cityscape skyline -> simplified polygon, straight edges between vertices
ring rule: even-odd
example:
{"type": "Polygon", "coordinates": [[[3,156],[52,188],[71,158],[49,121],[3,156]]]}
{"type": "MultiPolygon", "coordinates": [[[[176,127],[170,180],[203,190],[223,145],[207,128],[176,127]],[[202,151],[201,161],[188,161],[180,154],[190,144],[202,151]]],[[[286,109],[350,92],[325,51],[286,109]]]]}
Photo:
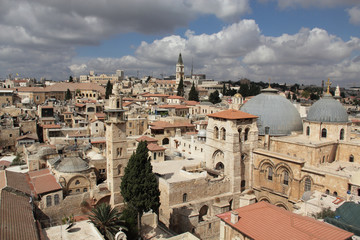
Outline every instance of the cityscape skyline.
{"type": "Polygon", "coordinates": [[[203,73],[214,80],[237,80],[243,77],[256,81],[266,81],[270,76],[273,82],[286,83],[314,84],[319,85],[329,77],[336,86],[349,87],[359,83],[360,61],[360,5],[354,0],[340,2],[333,0],[313,1],[272,1],[268,0],[250,1],[243,0],[233,1],[165,1],[149,2],[140,0],[135,2],[125,1],[89,2],[85,4],[81,2],[66,5],[60,2],[45,3],[41,1],[34,1],[31,5],[25,1],[3,1],[0,20],[0,28],[4,33],[0,38],[0,79],[6,78],[10,74],[17,74],[21,77],[44,77],[56,80],[66,80],[69,75],[78,76],[93,70],[97,73],[114,73],[116,69],[124,69],[126,75],[142,77],[148,75],[159,77],[163,75],[174,75],[177,56],[181,51],[185,66],[185,74],[190,74],[191,65],[194,64],[194,73],[203,73]]]}

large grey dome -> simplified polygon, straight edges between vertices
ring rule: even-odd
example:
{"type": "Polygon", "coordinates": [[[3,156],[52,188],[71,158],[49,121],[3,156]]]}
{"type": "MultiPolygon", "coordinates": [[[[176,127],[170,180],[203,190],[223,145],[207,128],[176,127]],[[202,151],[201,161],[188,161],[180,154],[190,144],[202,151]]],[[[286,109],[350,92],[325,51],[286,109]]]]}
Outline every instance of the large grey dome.
{"type": "Polygon", "coordinates": [[[324,122],[348,122],[348,115],[345,108],[344,108],[340,102],[336,100],[329,94],[325,94],[323,98],[314,103],[310,108],[307,117],[308,122],[309,121],[324,122]]]}
{"type": "Polygon", "coordinates": [[[69,173],[81,172],[89,169],[89,165],[83,160],[79,157],[65,157],[59,162],[55,168],[60,172],[69,173]]]}
{"type": "Polygon", "coordinates": [[[269,127],[269,134],[273,136],[290,135],[292,131],[302,131],[302,121],[299,113],[289,100],[284,97],[277,94],[277,90],[270,88],[262,90],[262,93],[254,97],[245,103],[240,109],[241,111],[246,112],[250,114],[258,116],[257,123],[259,135],[265,135],[265,127],[269,127]]]}

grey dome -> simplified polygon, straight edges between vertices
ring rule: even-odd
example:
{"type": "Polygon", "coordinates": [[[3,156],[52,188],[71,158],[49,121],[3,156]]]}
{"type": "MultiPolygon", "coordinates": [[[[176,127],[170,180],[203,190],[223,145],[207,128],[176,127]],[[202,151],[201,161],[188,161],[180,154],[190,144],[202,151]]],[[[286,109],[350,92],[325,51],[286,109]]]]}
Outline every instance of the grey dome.
{"type": "Polygon", "coordinates": [[[200,131],[199,129],[197,136],[200,137],[206,137],[206,130],[205,129],[201,129],[200,131]]]}
{"type": "Polygon", "coordinates": [[[269,127],[269,134],[273,136],[290,135],[292,131],[302,131],[302,121],[299,113],[289,100],[284,97],[277,94],[277,89],[268,88],[263,90],[262,89],[262,93],[254,97],[245,103],[240,109],[242,111],[259,117],[257,120],[259,135],[265,135],[265,127],[269,127]]]}
{"type": "Polygon", "coordinates": [[[324,122],[348,122],[348,115],[345,108],[344,108],[340,102],[336,100],[329,94],[325,94],[323,98],[314,103],[310,108],[307,117],[308,122],[309,121],[324,122]]]}
{"type": "Polygon", "coordinates": [[[89,169],[89,165],[83,160],[79,157],[67,157],[60,160],[62,161],[58,163],[56,167],[56,170],[61,171],[59,172],[70,173],[81,172],[89,169]]]}

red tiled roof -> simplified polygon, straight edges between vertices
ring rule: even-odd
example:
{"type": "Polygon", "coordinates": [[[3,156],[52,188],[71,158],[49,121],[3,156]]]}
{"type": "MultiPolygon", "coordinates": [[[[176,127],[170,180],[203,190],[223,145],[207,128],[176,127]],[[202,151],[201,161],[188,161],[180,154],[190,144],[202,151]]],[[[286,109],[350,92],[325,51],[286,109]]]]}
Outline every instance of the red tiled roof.
{"type": "Polygon", "coordinates": [[[184,97],[173,95],[175,96],[169,96],[168,99],[180,99],[184,100],[185,98],[184,97]]]}
{"type": "Polygon", "coordinates": [[[158,144],[151,143],[147,145],[148,150],[151,151],[163,151],[166,149],[163,147],[158,145],[158,144]]]}
{"type": "Polygon", "coordinates": [[[128,98],[126,97],[121,100],[126,101],[135,101],[138,99],[132,98],[128,98]]]}
{"type": "Polygon", "coordinates": [[[258,118],[257,116],[250,114],[237,110],[231,109],[227,109],[229,110],[222,111],[207,115],[207,116],[217,118],[233,120],[240,119],[258,118]]]}
{"type": "MultiPolygon", "coordinates": [[[[0,161],[0,166],[6,166],[6,167],[10,166],[11,162],[3,160],[0,161]]],[[[1,180],[1,176],[0,178],[1,180]]],[[[0,187],[1,189],[1,185],[0,187]]]]}
{"type": "Polygon", "coordinates": [[[163,94],[151,94],[147,93],[149,94],[145,94],[142,96],[147,97],[169,97],[169,95],[163,94]]]}
{"type": "Polygon", "coordinates": [[[172,124],[168,122],[162,121],[158,121],[156,122],[150,123],[151,129],[161,129],[168,128],[185,127],[196,127],[192,124],[187,122],[181,122],[173,124],[172,124]]]}
{"type": "Polygon", "coordinates": [[[253,239],[284,240],[293,239],[291,240],[316,239],[326,239],[328,240],[349,239],[353,234],[326,223],[321,222],[309,217],[298,215],[284,209],[263,201],[234,210],[234,211],[238,213],[239,220],[234,224],[231,223],[231,212],[228,212],[217,215],[223,221],[235,229],[253,239]]]}
{"type": "Polygon", "coordinates": [[[102,140],[91,140],[91,144],[102,143],[106,143],[106,140],[104,139],[102,140]]]}
{"type": "Polygon", "coordinates": [[[185,104],[191,106],[195,106],[201,104],[199,102],[195,101],[184,101],[185,104]]]}
{"type": "Polygon", "coordinates": [[[22,140],[25,139],[29,139],[38,140],[38,139],[35,135],[31,134],[26,134],[28,135],[21,136],[17,138],[16,137],[16,141],[22,140]]]}
{"type": "Polygon", "coordinates": [[[182,105],[159,105],[159,108],[168,108],[183,109],[188,109],[189,107],[182,105]]]}
{"type": "Polygon", "coordinates": [[[43,125],[41,126],[45,129],[60,129],[61,127],[61,125],[52,124],[46,124],[48,125],[43,125]]]}
{"type": "Polygon", "coordinates": [[[93,83],[78,83],[64,82],[60,82],[62,83],[57,83],[50,86],[48,86],[44,89],[48,92],[66,92],[67,90],[68,89],[73,92],[77,90],[77,89],[82,90],[92,90],[100,92],[101,94],[105,94],[105,88],[97,84],[93,83]]]}
{"type": "Polygon", "coordinates": [[[0,172],[0,189],[6,187],[7,187],[20,191],[29,195],[31,194],[31,190],[27,180],[27,176],[25,174],[21,173],[14,172],[5,170],[0,172]]]}
{"type": "Polygon", "coordinates": [[[136,139],[137,142],[145,141],[149,143],[155,142],[155,143],[159,141],[155,139],[147,136],[142,136],[136,139]]]}
{"type": "Polygon", "coordinates": [[[29,201],[29,197],[3,190],[0,198],[1,202],[0,207],[0,239],[13,240],[35,240],[39,239],[37,227],[34,220],[32,207],[29,201]]]}
{"type": "Polygon", "coordinates": [[[77,103],[74,105],[77,107],[83,108],[81,107],[87,106],[85,104],[77,103]]]}
{"type": "Polygon", "coordinates": [[[30,180],[34,188],[36,194],[41,194],[56,191],[62,189],[59,183],[57,182],[55,177],[50,173],[49,169],[41,169],[43,170],[29,172],[30,180]]]}
{"type": "Polygon", "coordinates": [[[105,118],[106,116],[106,114],[102,112],[101,113],[97,113],[94,115],[98,118],[105,118]]]}

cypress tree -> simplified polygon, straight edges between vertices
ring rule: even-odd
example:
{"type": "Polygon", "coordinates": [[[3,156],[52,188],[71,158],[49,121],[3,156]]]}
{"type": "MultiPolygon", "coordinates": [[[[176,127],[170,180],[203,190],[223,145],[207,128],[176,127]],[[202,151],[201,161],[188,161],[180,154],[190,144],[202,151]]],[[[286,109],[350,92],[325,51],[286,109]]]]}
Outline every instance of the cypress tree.
{"type": "Polygon", "coordinates": [[[109,97],[112,93],[112,90],[113,86],[110,82],[110,80],[109,80],[106,86],[106,88],[105,99],[109,99],[109,97]]]}
{"type": "Polygon", "coordinates": [[[189,93],[189,99],[187,100],[193,101],[197,101],[198,103],[199,99],[199,94],[195,87],[194,82],[193,83],[191,89],[189,93]]]}
{"type": "Polygon", "coordinates": [[[69,89],[68,88],[65,96],[65,100],[68,100],[72,99],[72,95],[69,89]]]}
{"type": "Polygon", "coordinates": [[[69,76],[69,82],[73,82],[73,77],[71,76],[69,76]]]}
{"type": "MultiPolygon", "coordinates": [[[[226,96],[227,95],[227,91],[226,88],[225,83],[223,83],[223,87],[222,92],[223,96],[226,96]]],[[[230,84],[229,87],[230,89],[230,84]]]]}
{"type": "Polygon", "coordinates": [[[133,153],[129,160],[127,167],[125,169],[125,173],[120,186],[121,192],[125,202],[132,208],[137,211],[138,215],[138,228],[141,233],[141,217],[143,213],[148,211],[151,209],[157,213],[160,205],[160,198],[159,200],[160,193],[157,180],[155,175],[152,171],[152,166],[150,162],[150,158],[148,154],[147,143],[142,140],[138,145],[135,153],[133,153]]]}
{"type": "Polygon", "coordinates": [[[215,92],[211,93],[209,97],[209,101],[214,104],[221,102],[221,100],[219,96],[219,92],[216,90],[215,92]]]}
{"type": "Polygon", "coordinates": [[[184,89],[183,76],[182,78],[181,76],[180,81],[178,85],[177,92],[177,96],[185,97],[184,96],[184,89]]]}

